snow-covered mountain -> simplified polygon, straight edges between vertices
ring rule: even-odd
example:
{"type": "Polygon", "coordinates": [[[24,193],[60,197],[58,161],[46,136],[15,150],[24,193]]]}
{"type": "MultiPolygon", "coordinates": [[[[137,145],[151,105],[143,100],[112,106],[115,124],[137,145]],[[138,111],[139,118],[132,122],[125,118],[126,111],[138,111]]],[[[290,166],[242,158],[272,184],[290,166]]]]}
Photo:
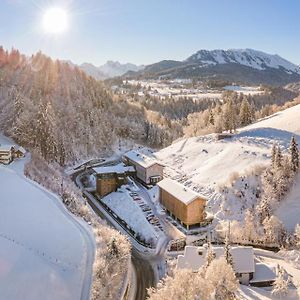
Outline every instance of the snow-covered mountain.
{"type": "Polygon", "coordinates": [[[120,76],[128,72],[129,71],[134,71],[134,72],[142,70],[145,67],[143,66],[138,66],[134,64],[130,63],[121,64],[120,62],[116,61],[107,61],[105,64],[97,68],[102,72],[108,77],[113,77],[120,76]]]}
{"type": "Polygon", "coordinates": [[[196,62],[204,66],[211,65],[224,64],[228,64],[232,63],[247,66],[259,70],[265,70],[268,68],[278,69],[282,69],[289,74],[293,73],[300,74],[300,67],[290,62],[276,54],[274,55],[251,49],[231,49],[229,50],[214,50],[210,51],[206,50],[201,50],[189,57],[186,61],[189,62],[196,62]]]}
{"type": "Polygon", "coordinates": [[[217,80],[232,82],[236,82],[244,84],[260,84],[283,85],[293,82],[300,81],[300,67],[290,62],[276,54],[274,55],[251,49],[234,49],[232,50],[201,50],[182,61],[165,60],[145,67],[142,71],[135,73],[125,74],[131,77],[158,78],[196,78],[204,81],[217,80]]]}
{"type": "Polygon", "coordinates": [[[96,79],[101,80],[114,77],[121,76],[130,71],[136,72],[141,70],[145,67],[143,66],[138,66],[134,64],[130,63],[121,64],[120,62],[116,61],[108,61],[103,65],[97,67],[92,64],[88,63],[84,63],[79,66],[79,68],[86,72],[89,75],[95,78],[96,79]]]}

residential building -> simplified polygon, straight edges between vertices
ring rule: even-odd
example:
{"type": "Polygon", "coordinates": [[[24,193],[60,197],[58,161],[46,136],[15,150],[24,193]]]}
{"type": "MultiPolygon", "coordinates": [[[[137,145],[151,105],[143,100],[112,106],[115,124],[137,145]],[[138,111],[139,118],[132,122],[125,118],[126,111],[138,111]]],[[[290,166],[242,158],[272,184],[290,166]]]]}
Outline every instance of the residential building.
{"type": "Polygon", "coordinates": [[[98,194],[102,197],[110,193],[115,191],[122,185],[127,183],[127,176],[135,176],[136,173],[134,167],[130,166],[126,166],[122,163],[114,166],[109,166],[97,167],[93,168],[94,173],[96,177],[96,190],[98,194]]]}
{"type": "Polygon", "coordinates": [[[151,185],[155,184],[160,181],[163,177],[163,173],[164,165],[156,160],[155,158],[134,150],[133,150],[124,154],[123,158],[123,162],[128,165],[131,165],[135,167],[136,173],[137,178],[147,185],[151,185]]]}
{"type": "MultiPolygon", "coordinates": [[[[254,252],[252,247],[238,246],[234,246],[230,248],[230,252],[232,256],[233,262],[233,269],[236,274],[237,279],[239,280],[241,284],[248,285],[250,284],[250,282],[254,275],[255,269],[254,252]]],[[[206,260],[207,249],[207,245],[201,247],[193,246],[186,246],[185,248],[184,255],[179,255],[178,257],[177,268],[184,269],[184,268],[191,269],[196,272],[205,264],[206,260]]],[[[212,249],[216,256],[218,258],[224,255],[224,247],[220,246],[212,246],[212,249]]]]}
{"type": "Polygon", "coordinates": [[[10,145],[0,145],[0,163],[4,164],[8,164],[12,162],[13,160],[13,158],[14,146],[10,145]]]}
{"type": "Polygon", "coordinates": [[[168,179],[170,178],[165,178],[157,184],[159,186],[160,194],[160,202],[172,216],[178,220],[184,226],[188,229],[192,225],[199,225],[205,220],[206,216],[205,210],[206,204],[206,198],[203,196],[188,188],[174,180],[168,179]]]}

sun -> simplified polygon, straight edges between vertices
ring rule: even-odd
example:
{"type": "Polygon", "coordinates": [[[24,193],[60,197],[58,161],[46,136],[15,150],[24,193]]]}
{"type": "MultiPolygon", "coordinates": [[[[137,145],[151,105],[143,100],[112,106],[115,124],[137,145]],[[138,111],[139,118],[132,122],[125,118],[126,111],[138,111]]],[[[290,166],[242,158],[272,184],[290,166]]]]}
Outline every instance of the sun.
{"type": "Polygon", "coordinates": [[[53,7],[46,10],[43,16],[43,28],[46,33],[55,34],[59,34],[63,33],[68,29],[69,21],[68,15],[67,11],[62,8],[57,7],[53,7]]]}

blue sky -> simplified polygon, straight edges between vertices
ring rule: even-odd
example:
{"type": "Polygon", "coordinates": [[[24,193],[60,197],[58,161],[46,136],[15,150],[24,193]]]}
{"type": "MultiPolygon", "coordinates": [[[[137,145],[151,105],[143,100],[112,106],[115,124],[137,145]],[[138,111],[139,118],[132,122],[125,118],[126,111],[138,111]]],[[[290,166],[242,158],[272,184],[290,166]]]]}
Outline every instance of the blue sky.
{"type": "Polygon", "coordinates": [[[300,0],[294,0],[154,0],[24,0],[0,0],[0,44],[9,49],[13,46],[26,54],[31,54],[40,50],[54,58],[69,59],[77,63],[88,62],[99,65],[108,60],[118,60],[122,62],[131,62],[139,64],[148,64],[164,59],[170,59],[183,60],[199,49],[251,48],[264,51],[272,54],[276,53],[295,63],[300,64],[300,0]],[[60,6],[66,9],[70,17],[70,27],[68,31],[58,36],[46,34],[42,29],[42,17],[45,10],[53,6],[60,6]]]}

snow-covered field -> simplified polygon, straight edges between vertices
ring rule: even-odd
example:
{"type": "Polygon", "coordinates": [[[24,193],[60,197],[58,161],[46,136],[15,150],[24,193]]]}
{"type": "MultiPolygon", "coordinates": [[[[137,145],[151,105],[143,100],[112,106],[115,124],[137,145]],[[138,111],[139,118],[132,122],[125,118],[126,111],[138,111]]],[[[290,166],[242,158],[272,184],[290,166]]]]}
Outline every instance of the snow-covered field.
{"type": "MultiPolygon", "coordinates": [[[[86,240],[89,231],[69,214],[56,196],[48,192],[35,183],[24,177],[23,172],[26,157],[7,166],[0,165],[0,209],[1,213],[0,228],[0,298],[5,300],[68,299],[82,299],[83,287],[84,281],[88,281],[92,270],[86,270],[86,262],[89,249],[86,240]]],[[[5,145],[12,142],[0,135],[0,143],[5,145]]]]}
{"type": "Polygon", "coordinates": [[[235,92],[247,95],[253,95],[262,94],[265,92],[259,89],[261,88],[257,87],[246,86],[242,86],[228,85],[230,86],[225,86],[224,89],[230,91],[235,91],[235,92]]]}
{"type": "MultiPolygon", "coordinates": [[[[233,199],[227,199],[225,203],[222,195],[218,192],[223,185],[228,182],[239,173],[240,175],[250,171],[258,165],[266,165],[270,160],[271,148],[274,142],[285,148],[289,143],[292,135],[294,134],[300,145],[300,104],[284,111],[279,112],[245,128],[240,129],[234,137],[227,139],[217,141],[213,134],[201,137],[197,137],[182,139],[174,143],[168,147],[153,154],[166,165],[165,174],[183,183],[200,191],[208,197],[208,207],[213,208],[213,214],[224,215],[224,203],[234,219],[238,211],[245,208],[242,203],[238,203],[233,199]]],[[[280,217],[288,227],[293,227],[297,221],[299,224],[300,206],[299,192],[300,180],[288,198],[291,204],[287,210],[285,205],[278,213],[280,217]]]]}
{"type": "Polygon", "coordinates": [[[129,194],[124,185],[116,191],[118,192],[114,192],[104,197],[102,200],[112,210],[123,220],[125,220],[130,227],[137,233],[138,233],[148,241],[157,239],[158,235],[154,228],[146,219],[141,209],[136,202],[135,203],[129,194]]]}

